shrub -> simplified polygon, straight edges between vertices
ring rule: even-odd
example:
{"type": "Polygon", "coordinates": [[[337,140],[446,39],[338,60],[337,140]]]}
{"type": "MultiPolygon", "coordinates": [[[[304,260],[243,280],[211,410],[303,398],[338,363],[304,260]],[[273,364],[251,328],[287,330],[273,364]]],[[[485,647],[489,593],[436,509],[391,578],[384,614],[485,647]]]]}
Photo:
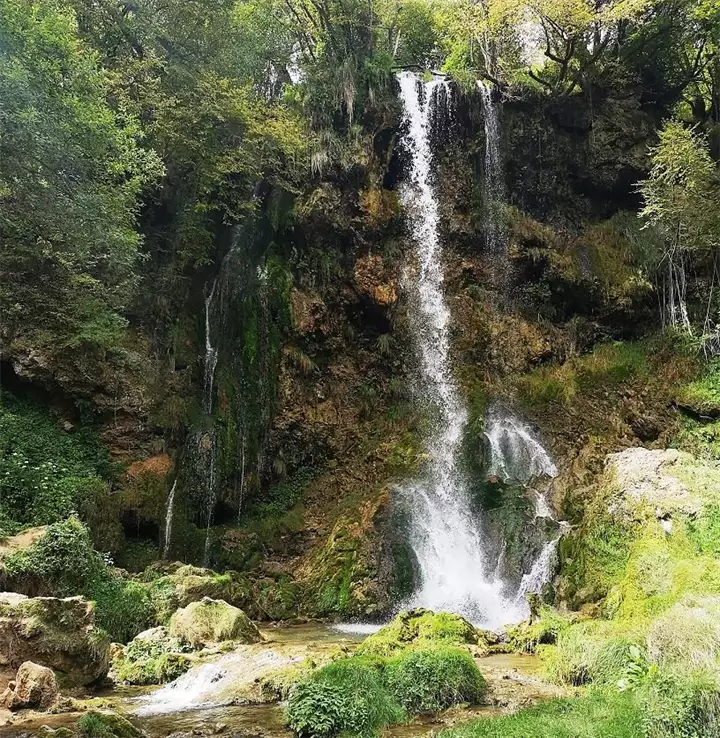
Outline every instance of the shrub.
{"type": "Polygon", "coordinates": [[[381,662],[362,657],[353,657],[329,664],[318,671],[307,681],[298,685],[291,697],[286,716],[289,727],[301,738],[333,738],[341,734],[364,736],[374,736],[379,728],[403,721],[404,710],[390,695],[383,681],[381,662]]]}
{"type": "Polygon", "coordinates": [[[635,672],[639,666],[644,669],[644,634],[643,629],[630,623],[623,627],[612,621],[588,621],[575,624],[559,632],[556,646],[542,647],[541,651],[547,676],[556,683],[566,683],[578,686],[584,684],[615,685],[635,672]]]}
{"type": "Polygon", "coordinates": [[[658,672],[648,680],[641,691],[641,703],[643,710],[643,726],[645,738],[707,738],[720,735],[720,693],[716,677],[707,672],[698,671],[690,675],[681,675],[665,672],[658,672]]]}
{"type": "Polygon", "coordinates": [[[42,537],[31,546],[9,555],[4,562],[4,574],[11,583],[17,583],[17,590],[32,594],[42,594],[54,596],[66,596],[84,593],[88,583],[106,574],[108,562],[105,557],[94,549],[87,529],[76,517],[70,517],[65,521],[51,525],[42,537]]]}
{"type": "Polygon", "coordinates": [[[412,714],[434,713],[453,705],[465,702],[472,703],[478,702],[485,690],[486,684],[470,654],[462,649],[446,647],[431,648],[410,650],[395,657],[388,662],[386,669],[386,678],[390,694],[412,714]]]}
{"type": "Polygon", "coordinates": [[[139,633],[154,624],[153,612],[147,588],[138,582],[125,580],[109,575],[99,577],[93,582],[89,582],[84,593],[96,602],[96,618],[99,625],[106,630],[113,641],[126,643],[139,633]]]}

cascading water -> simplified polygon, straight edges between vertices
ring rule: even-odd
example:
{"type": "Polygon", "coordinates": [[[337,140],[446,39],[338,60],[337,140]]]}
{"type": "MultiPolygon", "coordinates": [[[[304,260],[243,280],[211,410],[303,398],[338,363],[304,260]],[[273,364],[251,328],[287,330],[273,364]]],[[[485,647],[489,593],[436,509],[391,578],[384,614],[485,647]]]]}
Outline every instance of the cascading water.
{"type": "MultiPolygon", "coordinates": [[[[531,429],[518,418],[503,409],[498,405],[491,407],[487,415],[485,425],[485,435],[488,441],[490,456],[489,477],[496,477],[506,482],[513,481],[524,484],[534,477],[557,477],[557,468],[540,442],[531,429]]],[[[548,516],[539,512],[538,517],[548,516]]]]}
{"type": "Polygon", "coordinates": [[[491,628],[519,618],[516,606],[502,596],[503,583],[492,576],[473,517],[465,481],[459,466],[459,452],[466,421],[466,413],[459,397],[451,374],[448,331],[450,315],[442,293],[443,273],[438,225],[438,204],[434,189],[430,141],[437,106],[448,106],[450,87],[445,81],[434,79],[424,84],[414,73],[404,72],[398,75],[406,129],[404,144],[411,157],[411,176],[401,195],[410,223],[417,260],[417,275],[408,280],[415,309],[411,311],[412,329],[420,360],[420,393],[434,408],[435,426],[428,442],[430,461],[424,479],[403,489],[410,498],[410,544],[418,561],[421,584],[409,605],[456,612],[491,628]]]}
{"type": "Polygon", "coordinates": [[[169,493],[166,506],[165,523],[163,554],[163,558],[167,560],[170,550],[172,535],[172,527],[174,515],[174,507],[177,484],[177,477],[176,477],[169,493]]]}
{"type": "Polygon", "coordinates": [[[484,222],[486,249],[488,253],[502,257],[506,256],[507,247],[505,230],[500,209],[505,201],[505,184],[500,149],[500,135],[499,106],[492,100],[492,87],[478,79],[477,84],[481,97],[485,137],[484,182],[484,222]]]}
{"type": "MultiPolygon", "coordinates": [[[[205,566],[209,565],[210,543],[210,529],[212,522],[216,499],[216,444],[215,429],[211,427],[209,431],[198,433],[197,440],[198,457],[202,465],[202,472],[206,510],[206,536],[205,540],[203,562],[205,566]]],[[[212,409],[215,371],[218,358],[218,348],[212,344],[211,323],[212,306],[217,284],[217,277],[213,282],[211,290],[205,297],[205,349],[203,395],[203,409],[207,415],[211,417],[212,409]]]]}
{"type": "MultiPolygon", "coordinates": [[[[490,461],[487,474],[489,478],[512,484],[516,483],[525,486],[534,479],[557,477],[557,468],[539,439],[530,427],[497,402],[490,407],[485,419],[485,434],[488,444],[490,461]]],[[[546,535],[550,527],[553,536],[542,545],[529,571],[524,573],[518,587],[516,599],[519,603],[524,602],[528,594],[541,592],[542,587],[551,579],[557,547],[561,533],[557,533],[557,525],[546,496],[536,489],[527,489],[533,495],[534,511],[533,526],[546,535]]]]}

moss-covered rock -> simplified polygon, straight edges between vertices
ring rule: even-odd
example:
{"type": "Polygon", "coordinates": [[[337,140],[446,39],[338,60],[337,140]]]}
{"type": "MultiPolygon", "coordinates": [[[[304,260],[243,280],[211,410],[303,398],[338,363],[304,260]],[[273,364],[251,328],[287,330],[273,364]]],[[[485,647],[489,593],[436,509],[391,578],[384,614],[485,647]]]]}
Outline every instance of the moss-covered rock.
{"type": "Polygon", "coordinates": [[[109,643],[106,633],[95,626],[95,605],[81,597],[74,597],[62,599],[47,597],[29,598],[12,593],[0,594],[0,663],[16,668],[27,660],[52,668],[57,674],[61,682],[70,685],[86,685],[98,680],[107,674],[109,666],[109,643]]]}
{"type": "Polygon", "coordinates": [[[400,613],[393,621],[365,640],[361,645],[358,652],[365,655],[389,656],[409,648],[419,646],[444,645],[448,646],[455,645],[478,644],[478,634],[474,627],[461,616],[449,613],[437,613],[423,609],[417,609],[400,613]]]}
{"type": "Polygon", "coordinates": [[[165,624],[176,610],[206,597],[224,601],[235,607],[246,609],[252,604],[252,588],[248,581],[235,572],[218,573],[212,570],[187,565],[177,568],[174,572],[162,576],[152,581],[149,587],[149,593],[158,623],[165,624]]]}
{"type": "Polygon", "coordinates": [[[171,636],[165,627],[160,626],[141,633],[129,644],[119,652],[114,660],[110,675],[115,681],[135,685],[161,684],[174,680],[190,668],[191,661],[186,654],[192,649],[185,641],[171,636]]]}
{"type": "Polygon", "coordinates": [[[206,596],[199,602],[190,603],[187,607],[177,610],[170,619],[169,635],[184,640],[196,648],[200,648],[208,644],[231,640],[247,643],[255,643],[261,641],[262,637],[256,626],[247,617],[243,611],[221,600],[214,600],[206,596]]]}
{"type": "Polygon", "coordinates": [[[83,715],[78,722],[76,730],[77,738],[142,738],[145,734],[128,720],[122,716],[109,711],[90,710],[83,715]]]}

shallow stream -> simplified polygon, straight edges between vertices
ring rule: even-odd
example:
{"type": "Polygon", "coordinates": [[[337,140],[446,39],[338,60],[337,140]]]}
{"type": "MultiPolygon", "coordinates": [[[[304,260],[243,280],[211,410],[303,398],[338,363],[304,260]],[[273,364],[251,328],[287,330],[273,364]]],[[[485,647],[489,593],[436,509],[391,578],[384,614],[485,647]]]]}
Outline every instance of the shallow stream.
{"type": "MultiPolygon", "coordinates": [[[[157,697],[161,690],[168,691],[169,685],[162,687],[115,687],[93,694],[100,706],[110,708],[123,715],[153,738],[163,738],[179,731],[195,732],[199,735],[231,735],[240,731],[246,736],[291,737],[284,724],[284,707],[278,704],[213,704],[211,694],[204,693],[202,705],[187,707],[182,698],[171,700],[171,709],[158,712],[142,710],[150,698],[157,697]]],[[[538,666],[535,657],[503,653],[479,659],[477,663],[490,685],[490,705],[467,708],[455,708],[434,719],[416,719],[412,723],[387,729],[382,734],[388,738],[411,738],[425,735],[458,722],[498,713],[524,701],[546,697],[542,684],[532,677],[538,666]]],[[[272,627],[262,630],[267,639],[257,656],[265,659],[269,648],[307,648],[309,652],[351,647],[366,638],[368,627],[343,626],[337,627],[320,624],[308,624],[285,627],[272,627]]],[[[9,738],[37,735],[41,726],[57,727],[72,727],[79,717],[78,712],[55,715],[32,715],[16,724],[3,727],[0,732],[9,738]]],[[[219,664],[234,653],[215,656],[206,665],[219,664]]]]}

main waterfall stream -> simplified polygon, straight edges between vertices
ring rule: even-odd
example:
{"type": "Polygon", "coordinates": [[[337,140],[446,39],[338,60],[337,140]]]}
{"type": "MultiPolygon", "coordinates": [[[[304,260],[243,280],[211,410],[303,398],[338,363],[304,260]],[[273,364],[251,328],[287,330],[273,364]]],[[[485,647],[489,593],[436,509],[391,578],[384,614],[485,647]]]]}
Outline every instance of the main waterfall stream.
{"type": "MultiPolygon", "coordinates": [[[[439,234],[439,215],[430,142],[433,138],[435,121],[448,120],[451,113],[451,88],[445,80],[436,78],[426,82],[413,72],[401,72],[398,77],[404,112],[404,146],[411,160],[409,180],[400,195],[409,221],[417,264],[407,272],[406,280],[412,303],[410,319],[420,365],[417,391],[431,409],[432,429],[427,445],[430,459],[424,477],[400,489],[409,510],[409,540],[419,567],[420,585],[406,605],[456,612],[485,627],[495,628],[521,619],[528,613],[524,595],[541,585],[549,573],[551,551],[544,549],[518,588],[512,591],[502,579],[500,561],[492,560],[483,545],[480,526],[472,507],[467,479],[460,465],[460,449],[467,417],[451,372],[449,333],[450,314],[443,293],[442,249],[439,234]]],[[[512,436],[519,426],[508,419],[500,432],[502,439],[492,448],[501,454],[493,463],[503,465],[503,448],[517,448],[503,434],[508,428],[512,436]]],[[[528,477],[537,473],[554,476],[556,469],[543,450],[542,468],[532,465],[528,477]]],[[[523,443],[536,440],[527,433],[518,443],[523,443]]]]}

